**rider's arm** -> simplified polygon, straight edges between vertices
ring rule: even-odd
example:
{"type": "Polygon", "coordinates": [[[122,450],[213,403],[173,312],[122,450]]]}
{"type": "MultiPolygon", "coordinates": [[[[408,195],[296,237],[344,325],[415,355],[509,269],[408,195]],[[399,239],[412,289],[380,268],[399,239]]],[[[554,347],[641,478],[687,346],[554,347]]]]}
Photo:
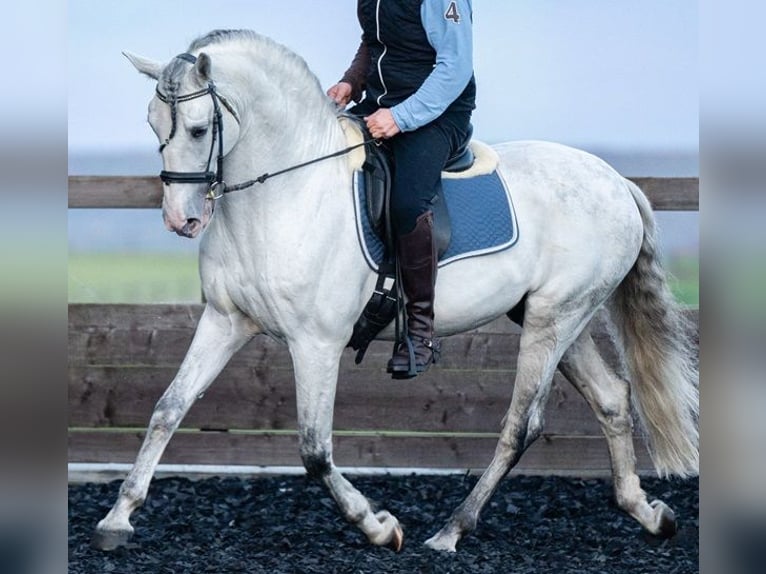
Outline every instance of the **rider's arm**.
{"type": "Polygon", "coordinates": [[[442,114],[446,109],[463,91],[473,75],[472,40],[472,13],[471,0],[428,0],[421,3],[421,20],[429,42],[436,52],[436,63],[433,70],[419,89],[411,96],[391,109],[394,119],[401,131],[412,131],[432,121],[442,114]]]}
{"type": "Polygon", "coordinates": [[[351,99],[358,103],[361,100],[362,94],[365,88],[367,72],[370,64],[367,46],[363,39],[349,68],[344,74],[340,82],[346,82],[352,87],[351,99]]]}

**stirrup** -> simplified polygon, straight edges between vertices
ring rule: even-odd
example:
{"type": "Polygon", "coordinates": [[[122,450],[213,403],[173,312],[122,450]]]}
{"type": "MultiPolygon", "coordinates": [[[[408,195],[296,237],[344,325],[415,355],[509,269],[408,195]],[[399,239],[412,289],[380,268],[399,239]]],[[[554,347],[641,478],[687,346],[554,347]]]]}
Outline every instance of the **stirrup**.
{"type": "Polygon", "coordinates": [[[387,366],[387,372],[391,374],[393,379],[401,379],[412,378],[428,370],[431,365],[437,363],[440,359],[441,342],[438,339],[432,338],[415,337],[420,344],[432,352],[426,361],[422,363],[417,363],[415,352],[415,346],[413,343],[412,338],[408,335],[403,343],[400,344],[387,366]],[[395,364],[395,360],[406,343],[408,356],[407,365],[401,364],[395,364]]]}

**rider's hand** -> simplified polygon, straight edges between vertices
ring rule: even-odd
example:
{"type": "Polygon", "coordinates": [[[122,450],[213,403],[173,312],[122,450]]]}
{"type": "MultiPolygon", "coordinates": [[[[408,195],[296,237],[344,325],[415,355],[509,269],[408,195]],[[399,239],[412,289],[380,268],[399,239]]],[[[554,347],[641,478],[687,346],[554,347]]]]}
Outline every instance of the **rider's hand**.
{"type": "Polygon", "coordinates": [[[395,121],[389,108],[380,108],[371,115],[364,118],[368,129],[371,135],[376,139],[384,139],[392,137],[401,131],[395,121]]]}
{"type": "Polygon", "coordinates": [[[340,106],[345,107],[351,99],[352,87],[348,82],[339,82],[327,90],[327,95],[340,106]]]}

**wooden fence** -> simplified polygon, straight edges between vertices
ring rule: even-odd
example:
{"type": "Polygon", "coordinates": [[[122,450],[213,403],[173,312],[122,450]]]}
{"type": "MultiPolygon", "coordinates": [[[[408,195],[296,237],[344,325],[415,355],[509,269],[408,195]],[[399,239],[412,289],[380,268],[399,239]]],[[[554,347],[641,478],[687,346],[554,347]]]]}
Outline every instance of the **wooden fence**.
{"type": "MultiPolygon", "coordinates": [[[[444,339],[443,361],[415,381],[394,381],[384,372],[392,343],[373,342],[363,363],[355,366],[351,350],[343,355],[336,402],[334,451],[339,466],[481,469],[491,460],[502,417],[510,403],[520,331],[505,318],[473,331],[444,339]]],[[[70,304],[69,309],[69,462],[133,462],[155,402],[171,381],[187,349],[203,305],[120,305],[70,304]]],[[[265,337],[257,337],[235,356],[205,395],[192,408],[166,450],[162,463],[299,466],[292,366],[286,347],[265,337]]],[[[581,397],[557,374],[547,407],[545,433],[525,454],[514,472],[541,473],[607,474],[610,467],[606,445],[595,417],[581,397]]],[[[69,177],[69,207],[151,207],[160,205],[161,186],[155,177],[69,177]]],[[[647,193],[657,210],[698,210],[698,180],[694,178],[633,178],[647,193]]],[[[638,466],[643,472],[652,469],[641,440],[637,441],[638,466]]],[[[604,333],[597,333],[597,341],[613,363],[616,359],[604,333]]],[[[688,311],[697,324],[697,311],[688,311]]]]}

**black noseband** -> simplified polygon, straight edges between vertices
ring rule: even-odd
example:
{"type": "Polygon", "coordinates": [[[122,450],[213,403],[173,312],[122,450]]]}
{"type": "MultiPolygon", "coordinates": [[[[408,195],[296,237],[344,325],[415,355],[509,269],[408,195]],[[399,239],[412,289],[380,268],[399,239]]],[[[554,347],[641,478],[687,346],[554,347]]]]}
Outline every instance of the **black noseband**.
{"type": "Polygon", "coordinates": [[[211,171],[201,172],[179,172],[163,170],[160,173],[160,178],[165,184],[178,183],[205,183],[209,184],[217,180],[217,174],[211,171]]]}

